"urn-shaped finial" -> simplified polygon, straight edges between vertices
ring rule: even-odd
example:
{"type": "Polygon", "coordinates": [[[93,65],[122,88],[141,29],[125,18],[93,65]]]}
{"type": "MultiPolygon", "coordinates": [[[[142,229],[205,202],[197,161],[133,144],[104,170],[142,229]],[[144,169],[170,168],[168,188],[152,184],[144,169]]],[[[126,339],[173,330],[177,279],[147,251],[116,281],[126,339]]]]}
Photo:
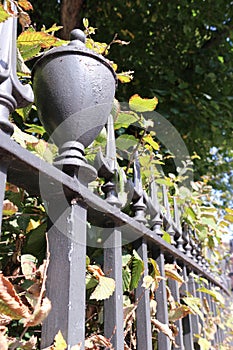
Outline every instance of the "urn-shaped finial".
{"type": "Polygon", "coordinates": [[[69,44],[64,46],[54,48],[46,52],[36,63],[33,68],[33,86],[39,117],[46,130],[60,150],[56,163],[62,165],[74,165],[81,166],[84,161],[83,154],[83,149],[92,143],[103,127],[106,123],[111,110],[115,92],[116,84],[116,74],[106,58],[85,47],[85,35],[80,29],[76,29],[71,32],[71,40],[69,44]]]}

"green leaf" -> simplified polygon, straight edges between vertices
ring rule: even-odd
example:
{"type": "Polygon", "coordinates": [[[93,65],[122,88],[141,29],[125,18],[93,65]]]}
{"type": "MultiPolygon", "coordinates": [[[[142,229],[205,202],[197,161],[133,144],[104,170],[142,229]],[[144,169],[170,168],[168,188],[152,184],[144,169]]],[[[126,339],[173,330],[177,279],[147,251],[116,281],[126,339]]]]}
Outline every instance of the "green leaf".
{"type": "Polygon", "coordinates": [[[2,4],[0,4],[0,23],[3,22],[9,18],[10,16],[5,10],[2,4]]]}
{"type": "Polygon", "coordinates": [[[23,249],[23,254],[27,254],[25,253],[31,254],[36,257],[39,261],[43,260],[46,244],[45,234],[47,227],[47,223],[44,223],[35,229],[30,231],[26,236],[26,240],[23,249]]]}
{"type": "Polygon", "coordinates": [[[131,278],[130,269],[127,267],[122,269],[122,276],[123,288],[123,292],[128,291],[129,291],[131,278]]]}
{"type": "Polygon", "coordinates": [[[45,130],[43,126],[41,126],[34,124],[26,124],[25,122],[25,125],[29,127],[29,128],[25,130],[26,132],[38,134],[42,136],[43,136],[46,131],[45,130]]]}
{"type": "Polygon", "coordinates": [[[119,113],[115,123],[114,126],[114,127],[116,130],[122,127],[122,128],[126,128],[130,125],[138,121],[139,119],[139,118],[135,112],[130,111],[128,112],[121,112],[119,113]]]}
{"type": "Polygon", "coordinates": [[[139,282],[142,274],[144,270],[144,264],[142,260],[136,251],[134,249],[133,254],[131,268],[131,275],[130,290],[137,288],[139,282]]]}
{"type": "Polygon", "coordinates": [[[23,121],[25,121],[27,119],[30,112],[32,108],[32,104],[29,104],[29,105],[23,108],[17,109],[16,110],[17,113],[21,116],[23,121]]]}
{"type": "Polygon", "coordinates": [[[153,278],[160,277],[161,275],[161,271],[160,273],[159,267],[157,263],[154,259],[150,258],[149,257],[148,261],[153,267],[152,276],[153,278]]]}
{"type": "Polygon", "coordinates": [[[86,280],[85,278],[86,284],[86,289],[90,289],[95,287],[98,283],[98,280],[91,275],[92,274],[87,273],[86,276],[86,280]]]}
{"type": "Polygon", "coordinates": [[[137,94],[136,94],[132,96],[129,101],[129,105],[131,109],[137,112],[144,112],[153,111],[156,107],[158,103],[158,99],[155,97],[151,99],[142,98],[137,94]]]}
{"type": "Polygon", "coordinates": [[[162,237],[163,240],[170,244],[171,244],[171,238],[170,234],[164,231],[164,233],[162,237]]]}
{"type": "Polygon", "coordinates": [[[100,275],[98,284],[93,292],[90,297],[90,299],[102,300],[107,299],[112,295],[115,289],[115,281],[111,278],[103,276],[101,276],[100,275]]]}
{"type": "Polygon", "coordinates": [[[216,301],[223,305],[225,304],[225,300],[223,296],[218,292],[212,289],[211,290],[204,287],[200,287],[202,288],[198,288],[198,291],[205,293],[212,296],[214,299],[216,301]]]}
{"type": "Polygon", "coordinates": [[[138,141],[133,135],[127,135],[126,134],[119,136],[116,140],[116,147],[120,150],[124,151],[134,147],[137,145],[138,141]]]}

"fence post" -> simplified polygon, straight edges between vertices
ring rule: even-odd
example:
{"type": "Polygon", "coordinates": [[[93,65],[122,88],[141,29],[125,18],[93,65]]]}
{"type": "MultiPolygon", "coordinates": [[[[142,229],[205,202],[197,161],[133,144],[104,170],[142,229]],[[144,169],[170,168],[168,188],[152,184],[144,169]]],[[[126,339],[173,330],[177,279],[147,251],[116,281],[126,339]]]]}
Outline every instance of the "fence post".
{"type": "MultiPolygon", "coordinates": [[[[103,245],[104,253],[104,271],[110,275],[108,276],[115,280],[115,291],[111,297],[104,301],[104,333],[107,338],[111,338],[111,342],[114,348],[115,349],[124,350],[124,331],[123,308],[122,268],[122,236],[121,229],[114,227],[111,221],[105,223],[105,227],[103,230],[103,235],[104,241],[103,245]]],[[[98,170],[98,176],[105,178],[105,184],[101,187],[105,194],[105,200],[110,204],[119,208],[122,206],[118,198],[116,190],[117,174],[116,147],[115,143],[114,126],[112,115],[110,114],[108,118],[107,131],[106,157],[103,157],[101,150],[96,156],[95,165],[98,170]]]]}

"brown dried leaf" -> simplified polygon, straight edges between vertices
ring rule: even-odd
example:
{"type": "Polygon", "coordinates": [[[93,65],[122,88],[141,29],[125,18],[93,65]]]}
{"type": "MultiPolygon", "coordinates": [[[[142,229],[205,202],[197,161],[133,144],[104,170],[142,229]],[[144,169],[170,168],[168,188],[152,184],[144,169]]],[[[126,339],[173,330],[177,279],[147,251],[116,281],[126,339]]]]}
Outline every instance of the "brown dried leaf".
{"type": "Polygon", "coordinates": [[[152,324],[156,327],[157,330],[162,332],[167,336],[168,336],[171,341],[174,342],[175,342],[175,338],[171,329],[170,329],[168,324],[164,324],[159,321],[156,319],[151,319],[152,324]]]}
{"type": "Polygon", "coordinates": [[[35,326],[43,322],[43,321],[48,315],[51,309],[51,303],[49,299],[48,298],[44,298],[42,301],[42,302],[41,306],[36,307],[32,315],[25,320],[24,322],[24,326],[26,327],[30,327],[35,326]]]}
{"type": "Polygon", "coordinates": [[[176,308],[169,311],[169,321],[171,321],[175,322],[177,320],[181,319],[191,313],[192,313],[192,311],[188,306],[184,305],[181,305],[176,308]]]}
{"type": "Polygon", "coordinates": [[[14,193],[19,193],[19,191],[20,191],[18,187],[12,184],[8,183],[6,185],[6,189],[4,190],[9,191],[10,191],[14,193]]]}
{"type": "Polygon", "coordinates": [[[0,315],[0,326],[4,326],[8,324],[12,321],[12,318],[11,317],[6,315],[2,313],[0,315]]]}
{"type": "Polygon", "coordinates": [[[10,216],[14,214],[18,211],[18,207],[11,202],[11,201],[8,200],[8,199],[3,201],[3,215],[10,216]]]}
{"type": "Polygon", "coordinates": [[[20,11],[19,14],[19,23],[21,24],[23,32],[24,30],[24,29],[29,27],[31,23],[31,20],[29,15],[27,15],[29,14],[23,11],[20,11]]]}
{"type": "Polygon", "coordinates": [[[105,337],[101,335],[95,334],[85,340],[85,349],[94,349],[93,345],[94,346],[98,345],[107,347],[110,350],[114,350],[110,341],[105,337]]]}
{"type": "Polygon", "coordinates": [[[28,307],[26,307],[18,296],[14,288],[14,287],[8,279],[3,276],[3,274],[0,274],[0,312],[6,315],[11,317],[13,319],[17,319],[26,318],[30,317],[30,313],[28,307]]]}
{"type": "Polygon", "coordinates": [[[0,333],[0,349],[3,350],[8,350],[8,344],[6,336],[1,332],[0,333]]]}
{"type": "Polygon", "coordinates": [[[27,350],[29,350],[36,349],[37,339],[34,335],[27,341],[26,342],[22,342],[22,346],[21,344],[22,349],[27,350]]]}
{"type": "Polygon", "coordinates": [[[165,267],[165,276],[168,278],[170,278],[178,282],[178,285],[181,286],[184,282],[184,281],[181,275],[177,272],[180,271],[180,267],[176,264],[166,264],[165,267]]]}

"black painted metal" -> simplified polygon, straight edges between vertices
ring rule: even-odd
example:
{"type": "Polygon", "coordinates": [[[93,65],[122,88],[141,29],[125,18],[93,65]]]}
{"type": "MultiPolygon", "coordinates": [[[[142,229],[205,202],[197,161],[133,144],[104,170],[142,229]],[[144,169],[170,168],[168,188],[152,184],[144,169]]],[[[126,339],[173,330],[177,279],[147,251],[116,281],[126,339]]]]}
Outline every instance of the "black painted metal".
{"type": "MultiPolygon", "coordinates": [[[[104,304],[104,332],[106,337],[110,338],[115,350],[124,350],[123,294],[122,289],[122,236],[125,234],[132,239],[134,247],[143,261],[145,269],[135,293],[137,305],[136,316],[137,350],[152,350],[150,303],[149,291],[141,286],[143,277],[148,275],[148,250],[159,266],[162,277],[165,277],[165,264],[173,262],[180,266],[185,283],[180,290],[176,281],[170,281],[169,285],[175,299],[178,303],[188,290],[192,295],[208,300],[211,314],[217,317],[217,310],[209,294],[205,295],[197,291],[197,285],[193,279],[192,272],[207,279],[210,286],[218,286],[222,293],[229,294],[228,287],[223,285],[223,280],[210,273],[208,263],[202,258],[201,249],[196,236],[187,225],[181,226],[176,201],[174,201],[174,220],[172,219],[166,190],[163,185],[163,201],[166,212],[162,213],[158,199],[156,183],[152,180],[150,197],[143,190],[137,153],[134,164],[134,179],[132,205],[134,217],[130,217],[121,211],[116,187],[118,179],[113,121],[110,114],[116,83],[115,73],[105,58],[87,49],[84,44],[85,40],[84,34],[78,30],[72,31],[70,44],[46,52],[38,61],[33,70],[34,90],[41,120],[51,137],[59,147],[59,155],[52,166],[27,151],[10,139],[13,128],[8,119],[9,114],[17,107],[22,107],[33,101],[33,94],[31,88],[20,83],[16,75],[16,19],[13,17],[0,24],[0,207],[0,217],[2,212],[6,179],[34,195],[41,195],[48,203],[48,215],[50,219],[48,238],[50,257],[47,284],[47,294],[53,305],[52,310],[42,327],[42,347],[50,347],[57,332],[61,329],[69,348],[79,342],[84,350],[85,328],[85,298],[86,238],[87,220],[93,225],[97,222],[102,228],[104,255],[104,272],[115,280],[116,285],[115,292],[104,304]],[[101,152],[96,156],[95,168],[87,164],[83,149],[93,141],[107,121],[108,140],[105,157],[101,152]],[[105,201],[87,188],[87,183],[96,177],[96,173],[106,181],[102,188],[105,194],[105,201]],[[163,229],[171,236],[171,244],[163,241],[163,229]]],[[[199,348],[195,334],[199,334],[200,319],[195,315],[188,315],[181,321],[176,322],[179,332],[176,341],[180,350],[195,350],[199,348]]],[[[157,305],[157,319],[164,324],[168,324],[166,281],[162,279],[155,294],[157,305]]],[[[170,350],[171,346],[170,339],[161,331],[158,335],[158,350],[170,350]]],[[[220,343],[223,339],[223,334],[218,326],[213,345],[220,343]]]]}

